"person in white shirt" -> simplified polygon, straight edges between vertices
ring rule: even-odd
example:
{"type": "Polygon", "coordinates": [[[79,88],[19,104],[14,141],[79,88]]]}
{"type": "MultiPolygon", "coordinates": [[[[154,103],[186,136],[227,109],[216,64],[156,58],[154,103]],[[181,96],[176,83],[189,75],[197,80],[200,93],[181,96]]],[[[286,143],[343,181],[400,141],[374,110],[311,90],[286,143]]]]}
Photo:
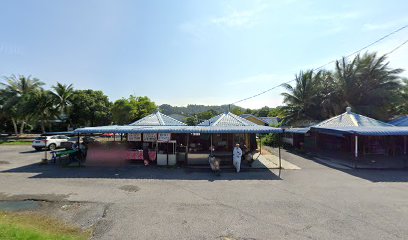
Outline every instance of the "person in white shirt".
{"type": "Polygon", "coordinates": [[[240,168],[242,155],[242,150],[240,149],[240,145],[238,144],[236,144],[233,150],[233,164],[236,169],[237,173],[240,172],[240,168]]]}

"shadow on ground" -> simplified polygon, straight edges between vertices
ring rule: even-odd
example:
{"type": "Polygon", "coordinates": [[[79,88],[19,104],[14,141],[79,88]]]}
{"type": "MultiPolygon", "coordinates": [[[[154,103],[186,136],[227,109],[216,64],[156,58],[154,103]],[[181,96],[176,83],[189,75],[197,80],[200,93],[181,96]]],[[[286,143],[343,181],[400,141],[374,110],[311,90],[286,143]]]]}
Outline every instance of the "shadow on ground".
{"type": "Polygon", "coordinates": [[[353,169],[346,165],[343,165],[348,168],[339,167],[335,167],[340,165],[340,162],[336,162],[337,165],[330,164],[327,162],[319,161],[312,155],[301,153],[300,152],[288,149],[285,149],[286,152],[297,156],[302,158],[330,168],[335,169],[353,176],[367,180],[373,182],[408,182],[408,168],[394,169],[360,169],[362,168],[353,169]]]}
{"type": "Polygon", "coordinates": [[[168,168],[164,167],[135,165],[111,166],[95,166],[73,167],[62,167],[57,164],[53,164],[41,165],[36,163],[1,171],[4,173],[32,173],[37,174],[30,178],[104,178],[129,179],[174,180],[206,180],[210,181],[225,180],[281,180],[280,175],[280,170],[275,170],[276,174],[267,169],[242,169],[241,173],[237,173],[232,169],[222,169],[220,176],[215,176],[209,168],[168,168]]]}

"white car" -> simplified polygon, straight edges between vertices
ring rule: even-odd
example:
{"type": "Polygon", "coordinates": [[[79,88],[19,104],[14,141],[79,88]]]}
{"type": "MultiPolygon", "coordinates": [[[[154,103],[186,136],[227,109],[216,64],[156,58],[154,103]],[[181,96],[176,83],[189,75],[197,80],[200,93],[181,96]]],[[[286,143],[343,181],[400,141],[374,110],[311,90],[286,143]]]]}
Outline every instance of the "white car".
{"type": "Polygon", "coordinates": [[[63,142],[67,142],[69,138],[70,137],[68,137],[64,135],[56,135],[54,136],[45,136],[39,137],[34,140],[32,144],[32,147],[37,151],[39,151],[44,148],[51,150],[51,151],[61,147],[61,143],[63,142]]]}

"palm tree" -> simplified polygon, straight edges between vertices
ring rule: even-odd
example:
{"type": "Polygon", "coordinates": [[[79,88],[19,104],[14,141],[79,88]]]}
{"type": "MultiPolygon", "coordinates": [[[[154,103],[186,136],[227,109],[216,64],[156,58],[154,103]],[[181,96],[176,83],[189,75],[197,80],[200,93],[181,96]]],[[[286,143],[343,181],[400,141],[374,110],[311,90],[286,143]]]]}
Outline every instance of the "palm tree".
{"type": "Polygon", "coordinates": [[[72,84],[68,85],[62,84],[58,82],[56,86],[52,86],[52,88],[54,91],[52,93],[57,100],[57,107],[61,112],[61,113],[65,114],[67,113],[67,109],[71,104],[71,98],[74,92],[74,88],[73,88],[72,84]]]}
{"type": "Polygon", "coordinates": [[[295,122],[299,120],[307,120],[311,121],[315,120],[320,119],[321,114],[319,99],[319,87],[320,85],[318,80],[320,79],[321,71],[315,74],[312,69],[305,72],[301,72],[296,76],[295,81],[296,82],[294,87],[287,83],[282,85],[288,92],[282,93],[286,106],[284,108],[285,113],[287,117],[286,122],[295,122]]]}
{"type": "Polygon", "coordinates": [[[35,110],[35,117],[40,121],[41,129],[44,134],[45,130],[45,123],[51,119],[53,119],[57,116],[59,112],[57,108],[55,103],[55,99],[53,97],[53,93],[41,89],[40,91],[37,91],[31,94],[29,98],[29,103],[25,106],[28,108],[34,108],[35,110]]]}
{"type": "Polygon", "coordinates": [[[386,55],[379,57],[374,53],[365,53],[363,56],[358,55],[350,62],[344,58],[340,61],[336,61],[336,67],[334,76],[337,86],[336,90],[338,99],[337,111],[343,111],[347,105],[364,114],[378,119],[387,120],[389,111],[397,100],[401,83],[399,74],[404,70],[400,69],[393,69],[388,66],[390,62],[386,62],[386,55]]]}
{"type": "Polygon", "coordinates": [[[2,97],[4,98],[3,111],[7,112],[12,121],[16,135],[19,135],[18,129],[18,125],[20,122],[20,134],[22,134],[24,130],[25,125],[29,120],[33,113],[34,109],[29,109],[24,106],[28,103],[27,99],[29,95],[37,91],[39,91],[44,84],[43,82],[36,78],[31,78],[31,76],[26,77],[22,75],[17,76],[12,74],[10,77],[4,77],[6,83],[0,83],[0,86],[2,90],[2,97]]]}
{"type": "Polygon", "coordinates": [[[56,117],[60,118],[62,114],[65,119],[68,114],[69,108],[72,104],[72,97],[74,93],[74,89],[72,85],[73,84],[68,85],[62,84],[58,82],[57,85],[51,87],[54,91],[51,92],[54,98],[56,103],[56,107],[60,113],[61,114],[56,117]]]}

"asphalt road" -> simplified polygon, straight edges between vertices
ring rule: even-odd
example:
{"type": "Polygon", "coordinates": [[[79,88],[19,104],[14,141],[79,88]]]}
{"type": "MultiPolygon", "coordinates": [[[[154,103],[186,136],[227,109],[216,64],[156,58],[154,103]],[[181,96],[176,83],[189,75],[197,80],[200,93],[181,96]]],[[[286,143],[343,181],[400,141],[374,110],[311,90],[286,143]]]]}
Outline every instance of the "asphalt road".
{"type": "Polygon", "coordinates": [[[208,170],[198,169],[161,168],[134,166],[96,166],[80,168],[64,168],[50,164],[43,166],[37,165],[44,153],[33,152],[29,146],[0,146],[0,200],[23,199],[46,200],[41,211],[56,216],[85,228],[90,227],[94,228],[94,239],[408,239],[408,171],[362,170],[334,169],[283,151],[283,158],[303,169],[299,170],[268,170],[246,171],[237,174],[229,170],[222,171],[221,177],[214,177],[208,170]]]}

